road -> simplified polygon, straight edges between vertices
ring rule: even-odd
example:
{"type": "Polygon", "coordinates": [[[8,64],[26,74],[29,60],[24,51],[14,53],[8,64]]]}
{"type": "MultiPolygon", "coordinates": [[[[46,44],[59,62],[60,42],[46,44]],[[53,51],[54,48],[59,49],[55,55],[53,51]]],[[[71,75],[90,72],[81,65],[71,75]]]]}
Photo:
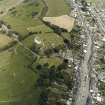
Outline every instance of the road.
{"type": "Polygon", "coordinates": [[[90,70],[89,63],[92,52],[91,47],[92,49],[92,43],[93,45],[91,33],[87,34],[89,35],[87,42],[87,53],[85,55],[83,60],[82,58],[81,64],[79,70],[80,68],[80,82],[79,87],[77,92],[77,96],[75,100],[76,100],[75,103],[75,105],[86,105],[87,100],[89,95],[89,91],[90,83],[89,85],[90,81],[89,74],[90,70]]]}
{"type": "Polygon", "coordinates": [[[79,73],[77,74],[77,78],[78,84],[76,84],[77,86],[77,91],[73,98],[74,98],[73,101],[72,105],[86,105],[87,103],[88,98],[90,94],[89,90],[90,88],[90,74],[89,76],[91,68],[90,63],[92,58],[93,50],[92,52],[93,48],[93,39],[94,33],[92,29],[90,28],[92,27],[94,27],[90,25],[86,19],[86,18],[85,14],[88,14],[86,13],[85,12],[83,16],[83,12],[80,7],[83,6],[79,4],[81,3],[78,3],[73,0],[71,0],[72,4],[73,4],[75,9],[77,13],[77,20],[82,27],[83,29],[82,34],[86,35],[84,36],[87,37],[86,44],[87,42],[87,49],[86,47],[87,52],[84,54],[84,58],[80,60],[82,61],[79,62],[81,62],[79,66],[79,73]]]}

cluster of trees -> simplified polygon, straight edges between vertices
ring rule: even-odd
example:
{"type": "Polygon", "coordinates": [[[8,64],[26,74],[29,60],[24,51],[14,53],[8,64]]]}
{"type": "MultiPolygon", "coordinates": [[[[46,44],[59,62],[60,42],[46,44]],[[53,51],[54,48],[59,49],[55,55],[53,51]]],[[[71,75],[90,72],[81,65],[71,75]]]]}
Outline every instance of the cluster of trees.
{"type": "Polygon", "coordinates": [[[80,8],[84,11],[85,11],[89,10],[87,9],[88,5],[86,0],[81,0],[82,8],[80,8]]]}
{"type": "Polygon", "coordinates": [[[69,34],[70,39],[69,37],[69,39],[65,38],[63,38],[64,40],[64,42],[68,49],[72,50],[73,54],[73,56],[75,56],[78,57],[76,56],[81,57],[81,54],[80,56],[82,46],[80,45],[82,45],[80,36],[81,28],[80,26],[76,25],[69,34]]]}
{"type": "Polygon", "coordinates": [[[77,26],[71,31],[70,35],[71,37],[71,42],[73,50],[79,51],[78,50],[80,49],[81,45],[80,37],[81,27],[77,26]]]}
{"type": "Polygon", "coordinates": [[[39,100],[39,105],[66,105],[66,102],[69,97],[69,93],[72,88],[73,84],[73,69],[72,67],[68,69],[67,62],[64,61],[62,64],[57,67],[54,66],[50,67],[49,68],[48,64],[40,65],[37,66],[37,68],[39,71],[39,79],[37,80],[37,84],[42,91],[41,92],[39,100]]]}
{"type": "Polygon", "coordinates": [[[105,97],[105,83],[103,81],[99,81],[98,87],[102,96],[105,97]]]}
{"type": "Polygon", "coordinates": [[[97,60],[96,61],[96,65],[100,65],[98,66],[97,67],[97,71],[104,71],[105,69],[105,43],[103,43],[103,44],[100,48],[97,53],[98,53],[97,60]]]}

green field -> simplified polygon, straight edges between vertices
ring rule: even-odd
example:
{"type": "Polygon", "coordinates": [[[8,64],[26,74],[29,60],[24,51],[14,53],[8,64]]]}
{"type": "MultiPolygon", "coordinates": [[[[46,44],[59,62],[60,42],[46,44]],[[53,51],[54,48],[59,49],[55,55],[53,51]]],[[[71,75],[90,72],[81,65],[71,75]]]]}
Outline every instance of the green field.
{"type": "Polygon", "coordinates": [[[38,66],[40,63],[41,65],[46,64],[48,63],[49,67],[54,66],[54,65],[57,66],[60,64],[62,64],[63,61],[64,60],[58,57],[49,57],[49,58],[45,56],[44,56],[40,58],[35,62],[38,66]]]}
{"type": "Polygon", "coordinates": [[[46,3],[48,7],[48,11],[46,15],[47,16],[58,16],[68,14],[70,13],[70,9],[67,4],[66,1],[67,0],[44,0],[46,3]]]}
{"type": "Polygon", "coordinates": [[[48,49],[55,48],[61,46],[65,45],[64,44],[63,39],[59,36],[56,35],[58,34],[50,33],[46,33],[45,35],[43,34],[36,35],[35,39],[36,38],[40,40],[39,41],[43,42],[39,45],[37,43],[37,46],[41,47],[43,49],[48,49]]]}
{"type": "MultiPolygon", "coordinates": [[[[15,47],[9,51],[5,51],[1,53],[0,54],[0,82],[1,80],[0,84],[1,88],[0,86],[0,101],[11,101],[9,102],[14,101],[12,102],[16,101],[16,103],[20,101],[20,103],[22,103],[21,99],[25,100],[24,96],[28,97],[32,97],[30,96],[30,92],[35,91],[35,94],[37,94],[37,92],[34,86],[35,84],[36,78],[37,80],[38,75],[34,72],[28,67],[32,61],[32,59],[31,54],[24,49],[20,46],[17,46],[15,47]],[[14,51],[15,50],[17,51],[14,51]]],[[[24,105],[30,105],[28,104],[21,104],[24,105]]],[[[31,99],[28,103],[32,101],[31,99]]],[[[37,101],[33,102],[35,103],[37,101]]],[[[1,102],[0,105],[2,105],[1,102]]],[[[30,104],[33,105],[34,105],[34,104],[30,104]]]]}
{"type": "Polygon", "coordinates": [[[43,3],[39,0],[38,2],[34,2],[34,3],[31,1],[26,2],[19,5],[15,8],[10,9],[7,15],[3,16],[2,19],[7,25],[10,25],[11,29],[16,32],[21,36],[19,37],[23,37],[29,34],[28,28],[30,27],[34,27],[43,23],[39,20],[38,16],[39,17],[43,7],[43,3]]]}
{"type": "Polygon", "coordinates": [[[0,14],[1,12],[4,13],[5,12],[10,8],[14,6],[19,4],[21,1],[22,0],[0,0],[0,14]]]}
{"type": "Polygon", "coordinates": [[[5,34],[1,33],[0,33],[0,49],[4,48],[10,45],[10,44],[14,41],[5,34]]]}

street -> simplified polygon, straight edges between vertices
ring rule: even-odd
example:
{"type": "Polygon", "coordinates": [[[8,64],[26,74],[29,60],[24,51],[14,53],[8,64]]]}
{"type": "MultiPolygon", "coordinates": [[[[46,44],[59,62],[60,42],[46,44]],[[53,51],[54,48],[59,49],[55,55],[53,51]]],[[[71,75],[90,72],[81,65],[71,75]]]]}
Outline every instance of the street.
{"type": "Polygon", "coordinates": [[[97,33],[98,32],[93,30],[99,27],[100,32],[104,33],[105,30],[103,29],[105,28],[103,22],[101,20],[100,16],[96,13],[95,9],[92,9],[94,8],[89,6],[87,11],[86,12],[82,11],[81,6],[82,8],[82,4],[79,2],[75,2],[75,0],[71,0],[72,5],[74,9],[75,10],[71,12],[75,14],[76,14],[76,20],[83,29],[82,30],[81,35],[84,35],[85,36],[87,40],[86,39],[87,47],[85,49],[84,58],[80,60],[81,63],[80,64],[77,71],[78,71],[76,75],[76,82],[74,87],[78,88],[77,89],[76,93],[75,91],[74,93],[72,105],[86,105],[88,100],[90,96],[90,86],[91,88],[90,80],[91,78],[90,73],[92,69],[92,58],[93,56],[94,42],[93,38],[97,33]],[[94,24],[97,26],[92,25],[86,18],[87,14],[92,18],[90,19],[95,19],[97,23],[94,24]]]}

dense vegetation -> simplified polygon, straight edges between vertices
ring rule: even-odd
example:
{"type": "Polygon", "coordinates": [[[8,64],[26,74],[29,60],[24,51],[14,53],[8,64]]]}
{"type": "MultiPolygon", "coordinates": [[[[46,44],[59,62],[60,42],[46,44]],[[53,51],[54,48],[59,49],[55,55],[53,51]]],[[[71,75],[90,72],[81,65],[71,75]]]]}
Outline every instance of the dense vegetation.
{"type": "Polygon", "coordinates": [[[52,66],[49,68],[47,63],[42,66],[41,64],[40,66],[38,65],[37,67],[40,71],[40,78],[38,80],[38,85],[41,89],[42,91],[40,96],[39,105],[59,105],[63,104],[61,105],[66,105],[66,102],[69,97],[69,93],[72,88],[73,82],[73,69],[72,65],[70,68],[68,68],[66,63],[64,61],[63,63],[56,67],[54,66],[52,66]]]}
{"type": "Polygon", "coordinates": [[[105,82],[101,81],[99,81],[98,85],[99,91],[100,89],[100,93],[104,98],[105,96],[105,82]]]}
{"type": "Polygon", "coordinates": [[[69,14],[70,13],[70,8],[67,6],[67,3],[65,2],[65,0],[44,0],[46,3],[48,7],[48,10],[46,16],[60,16],[61,15],[69,14]],[[60,4],[59,3],[60,3],[60,4]],[[58,5],[59,4],[59,5],[58,5]]]}
{"type": "Polygon", "coordinates": [[[103,43],[101,47],[100,45],[100,49],[98,50],[98,54],[96,63],[96,67],[97,71],[101,72],[100,71],[102,72],[103,71],[105,70],[105,43],[103,43]]]}
{"type": "MultiPolygon", "coordinates": [[[[98,73],[105,72],[105,43],[103,43],[100,47],[98,51],[98,54],[96,62],[96,69],[98,73]]],[[[105,97],[105,82],[101,80],[99,80],[98,85],[101,95],[105,97]]],[[[100,75],[100,74],[99,73],[99,75],[100,75]]]]}

